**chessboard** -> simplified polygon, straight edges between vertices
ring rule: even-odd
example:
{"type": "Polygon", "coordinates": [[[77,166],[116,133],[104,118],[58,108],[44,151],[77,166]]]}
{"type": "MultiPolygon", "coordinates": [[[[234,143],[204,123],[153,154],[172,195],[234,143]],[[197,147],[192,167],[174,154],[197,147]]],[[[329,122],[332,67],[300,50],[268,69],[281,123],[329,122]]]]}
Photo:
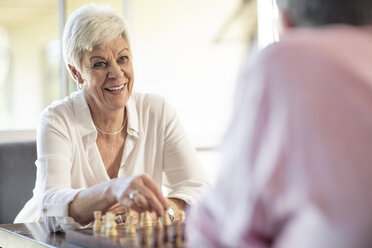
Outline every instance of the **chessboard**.
{"type": "MultiPolygon", "coordinates": [[[[114,217],[105,215],[103,219],[102,223],[95,223],[93,228],[73,230],[66,230],[66,241],[81,247],[89,247],[96,248],[101,247],[114,248],[118,247],[125,248],[140,248],[144,247],[149,248],[183,248],[187,247],[185,239],[185,224],[183,219],[172,223],[167,220],[164,221],[160,218],[154,223],[150,221],[145,216],[145,220],[137,224],[133,224],[130,219],[127,219],[125,223],[117,224],[111,221],[114,217]]],[[[99,215],[99,220],[101,219],[99,215]]]]}

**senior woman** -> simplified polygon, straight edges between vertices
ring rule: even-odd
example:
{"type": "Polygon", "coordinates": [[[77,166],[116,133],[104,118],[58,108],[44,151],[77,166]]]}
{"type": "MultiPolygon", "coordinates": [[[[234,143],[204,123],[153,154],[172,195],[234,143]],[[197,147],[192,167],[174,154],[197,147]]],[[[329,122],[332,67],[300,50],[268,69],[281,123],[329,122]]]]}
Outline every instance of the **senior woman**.
{"type": "Polygon", "coordinates": [[[184,209],[187,204],[194,205],[205,182],[205,174],[200,164],[195,150],[188,140],[175,111],[162,97],[132,92],[134,81],[131,52],[125,21],[110,8],[96,5],[86,5],[74,12],[70,17],[66,25],[63,37],[64,60],[80,90],[62,100],[55,102],[42,113],[37,132],[37,177],[33,196],[18,215],[15,222],[45,221],[52,232],[67,228],[79,228],[91,223],[95,210],[111,211],[121,216],[128,207],[139,212],[146,210],[155,212],[159,215],[170,214],[184,209]],[[161,186],[169,190],[167,199],[163,197],[161,186]]]}

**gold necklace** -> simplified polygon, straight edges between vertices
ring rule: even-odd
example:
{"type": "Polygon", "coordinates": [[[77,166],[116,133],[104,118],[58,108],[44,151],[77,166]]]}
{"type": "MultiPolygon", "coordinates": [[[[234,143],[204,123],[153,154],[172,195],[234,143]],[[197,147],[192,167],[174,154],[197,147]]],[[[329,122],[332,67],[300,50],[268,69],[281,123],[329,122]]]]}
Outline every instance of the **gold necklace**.
{"type": "Polygon", "coordinates": [[[95,126],[98,131],[104,134],[111,135],[115,135],[121,132],[125,126],[126,125],[127,117],[126,119],[125,116],[123,117],[125,118],[123,123],[123,124],[119,130],[112,132],[106,132],[100,129],[96,126],[95,126]]]}

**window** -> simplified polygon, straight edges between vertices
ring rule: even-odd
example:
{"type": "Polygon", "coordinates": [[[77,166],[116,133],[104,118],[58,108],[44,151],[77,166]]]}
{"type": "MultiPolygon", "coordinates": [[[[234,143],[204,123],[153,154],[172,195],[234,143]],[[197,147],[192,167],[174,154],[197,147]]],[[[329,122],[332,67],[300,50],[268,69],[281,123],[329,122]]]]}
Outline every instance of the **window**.
{"type": "MultiPolygon", "coordinates": [[[[58,1],[33,1],[7,0],[0,3],[0,26],[1,62],[0,85],[1,89],[0,94],[0,130],[29,129],[34,129],[41,111],[47,104],[47,99],[50,99],[49,94],[58,95],[58,92],[48,92],[46,95],[44,89],[46,79],[45,74],[46,48],[51,41],[58,39],[58,1]]],[[[58,91],[58,87],[54,90],[58,91]]]]}
{"type": "Polygon", "coordinates": [[[280,30],[278,9],[276,4],[276,0],[262,0],[258,2],[258,32],[259,30],[258,39],[258,46],[260,50],[264,48],[271,43],[279,40],[279,32],[280,30]]]}

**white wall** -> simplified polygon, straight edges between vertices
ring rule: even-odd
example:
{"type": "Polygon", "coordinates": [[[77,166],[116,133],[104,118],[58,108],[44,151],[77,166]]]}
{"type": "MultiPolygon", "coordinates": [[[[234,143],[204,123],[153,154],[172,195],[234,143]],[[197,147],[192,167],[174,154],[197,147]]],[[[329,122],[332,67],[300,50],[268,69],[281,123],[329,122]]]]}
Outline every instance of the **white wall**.
{"type": "Polygon", "coordinates": [[[236,77],[245,45],[238,40],[229,44],[223,43],[216,43],[214,40],[220,28],[237,5],[240,0],[159,0],[155,1],[137,0],[132,2],[132,13],[130,23],[131,28],[135,71],[135,90],[155,93],[166,96],[169,101],[177,108],[182,121],[192,138],[196,146],[201,147],[217,145],[225,129],[230,117],[233,93],[235,88],[236,77]]]}

